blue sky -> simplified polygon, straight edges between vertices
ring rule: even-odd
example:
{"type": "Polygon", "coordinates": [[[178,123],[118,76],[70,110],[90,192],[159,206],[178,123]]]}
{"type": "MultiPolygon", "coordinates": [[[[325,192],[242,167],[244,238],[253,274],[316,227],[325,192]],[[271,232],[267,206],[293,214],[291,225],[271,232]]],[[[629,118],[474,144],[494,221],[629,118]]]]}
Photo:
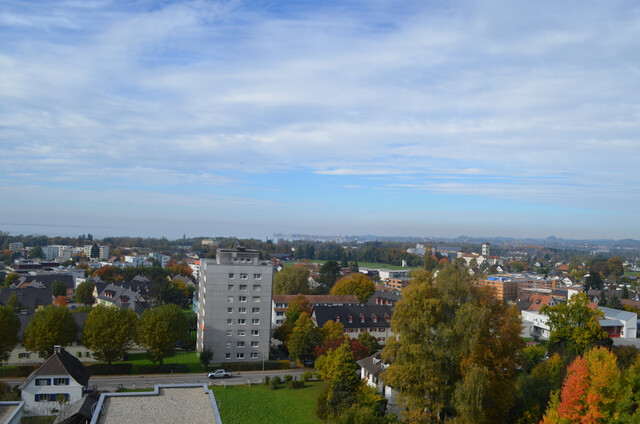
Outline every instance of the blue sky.
{"type": "Polygon", "coordinates": [[[640,238],[640,6],[634,1],[579,2],[473,1],[279,1],[114,2],[69,0],[36,2],[5,0],[0,5],[0,230],[25,233],[166,236],[228,235],[263,237],[276,233],[359,234],[430,236],[488,236],[597,238],[640,238]]]}

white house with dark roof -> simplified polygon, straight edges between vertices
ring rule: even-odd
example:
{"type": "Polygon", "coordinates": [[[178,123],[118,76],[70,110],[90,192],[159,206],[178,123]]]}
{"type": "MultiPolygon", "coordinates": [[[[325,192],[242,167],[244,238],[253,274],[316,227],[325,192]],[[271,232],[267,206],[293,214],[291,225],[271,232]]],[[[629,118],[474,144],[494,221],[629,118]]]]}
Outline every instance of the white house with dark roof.
{"type": "Polygon", "coordinates": [[[329,320],[342,323],[345,329],[345,334],[352,338],[357,338],[360,333],[368,332],[377,339],[379,343],[385,344],[387,339],[394,334],[391,330],[390,323],[392,312],[392,306],[386,305],[347,305],[343,306],[316,306],[311,317],[316,326],[321,327],[329,320]]]}
{"type": "Polygon", "coordinates": [[[380,376],[384,370],[389,366],[381,360],[380,352],[377,352],[356,362],[361,369],[361,379],[369,386],[373,388],[383,396],[388,402],[387,406],[391,412],[398,413],[398,400],[397,398],[398,392],[384,383],[380,376]]]}
{"type": "Polygon", "coordinates": [[[25,403],[25,411],[33,415],[51,415],[52,412],[59,411],[63,405],[75,402],[81,399],[88,385],[90,374],[88,370],[79,360],[62,348],[56,347],[54,354],[40,367],[33,372],[19,387],[22,399],[25,403]]]}

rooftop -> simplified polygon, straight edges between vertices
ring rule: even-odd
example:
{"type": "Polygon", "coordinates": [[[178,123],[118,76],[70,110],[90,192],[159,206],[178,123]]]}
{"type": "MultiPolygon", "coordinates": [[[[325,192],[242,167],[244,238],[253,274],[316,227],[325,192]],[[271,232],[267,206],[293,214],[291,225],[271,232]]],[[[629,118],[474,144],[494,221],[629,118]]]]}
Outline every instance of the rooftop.
{"type": "Polygon", "coordinates": [[[117,424],[125,422],[134,422],[138,424],[178,423],[203,424],[211,424],[222,423],[213,394],[205,384],[186,384],[182,385],[156,385],[153,392],[107,393],[102,394],[91,421],[91,424],[117,424]]]}

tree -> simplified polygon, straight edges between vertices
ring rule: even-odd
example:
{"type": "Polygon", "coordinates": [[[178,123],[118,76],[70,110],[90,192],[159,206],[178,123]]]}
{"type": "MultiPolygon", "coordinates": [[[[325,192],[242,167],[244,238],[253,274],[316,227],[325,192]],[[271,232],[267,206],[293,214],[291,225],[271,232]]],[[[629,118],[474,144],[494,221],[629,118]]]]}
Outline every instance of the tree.
{"type": "Polygon", "coordinates": [[[612,257],[607,260],[607,266],[609,274],[613,274],[617,277],[624,275],[624,272],[623,259],[619,257],[612,257]]]}
{"type": "Polygon", "coordinates": [[[91,258],[99,258],[100,254],[100,247],[97,245],[99,244],[94,243],[91,248],[90,255],[91,258]]]}
{"type": "Polygon", "coordinates": [[[334,260],[330,260],[323,264],[319,271],[319,275],[317,280],[320,286],[316,289],[317,294],[325,294],[329,293],[335,282],[342,276],[341,269],[338,263],[334,260]]]}
{"type": "Polygon", "coordinates": [[[337,281],[331,290],[330,294],[335,295],[355,295],[360,304],[365,304],[375,291],[375,285],[370,278],[363,274],[353,274],[348,277],[344,277],[337,281]]]}
{"type": "Polygon", "coordinates": [[[210,349],[205,347],[200,354],[199,360],[202,367],[205,371],[207,371],[211,360],[213,357],[213,351],[210,349]]]}
{"type": "Polygon", "coordinates": [[[310,294],[309,279],[309,271],[306,267],[294,266],[292,267],[285,267],[274,275],[274,294],[310,294]]]}
{"type": "Polygon", "coordinates": [[[10,306],[16,312],[18,312],[21,308],[21,306],[19,302],[17,294],[14,292],[12,292],[7,301],[7,306],[10,306]]]}
{"type": "Polygon", "coordinates": [[[110,365],[113,361],[121,360],[124,355],[133,345],[135,341],[136,323],[138,318],[136,313],[130,309],[123,309],[113,306],[97,305],[88,315],[83,329],[82,338],[83,344],[92,351],[94,357],[101,361],[107,362],[110,365]]]}
{"type": "Polygon", "coordinates": [[[623,306],[620,300],[615,292],[609,297],[606,307],[614,309],[623,310],[623,306]]]}
{"type": "Polygon", "coordinates": [[[382,376],[386,384],[398,390],[406,411],[405,419],[409,422],[441,422],[448,418],[459,417],[469,420],[470,416],[482,418],[483,423],[506,423],[506,415],[514,400],[516,376],[516,353],[523,343],[520,337],[521,321],[517,310],[494,298],[490,291],[475,286],[464,268],[451,265],[443,268],[435,280],[428,271],[415,272],[411,283],[403,292],[403,299],[396,304],[391,323],[392,328],[397,337],[389,340],[382,353],[383,360],[390,364],[382,376]],[[475,401],[472,409],[467,409],[465,402],[475,401]]]}
{"type": "Polygon", "coordinates": [[[62,306],[66,307],[68,305],[68,301],[66,297],[67,296],[56,296],[53,302],[56,306],[62,306]]]}
{"type": "Polygon", "coordinates": [[[37,246],[33,248],[32,248],[29,253],[29,258],[34,259],[42,259],[44,258],[44,254],[43,250],[41,246],[37,246]]]}
{"type": "Polygon", "coordinates": [[[302,313],[297,320],[287,344],[290,357],[295,361],[300,364],[313,359],[314,346],[317,345],[320,339],[319,329],[315,327],[310,317],[307,313],[302,313]]]}
{"type": "Polygon", "coordinates": [[[565,348],[570,352],[577,354],[582,354],[595,343],[605,340],[609,336],[602,329],[599,323],[599,319],[604,317],[604,313],[596,308],[591,309],[586,294],[582,293],[577,293],[570,298],[567,303],[563,303],[550,307],[546,305],[541,308],[541,313],[549,316],[547,324],[550,328],[551,333],[550,338],[550,343],[556,347],[565,348]]]}
{"type": "Polygon", "coordinates": [[[20,279],[20,275],[12,272],[6,275],[4,281],[2,285],[3,287],[8,288],[13,284],[20,279]]]}
{"type": "Polygon", "coordinates": [[[546,424],[559,424],[567,422],[594,423],[618,422],[620,411],[619,402],[624,395],[624,389],[621,383],[621,374],[616,362],[616,356],[605,348],[597,347],[587,352],[584,357],[577,357],[567,369],[567,375],[560,394],[553,397],[542,422],[546,424]]]}
{"type": "Polygon", "coordinates": [[[326,411],[322,411],[321,415],[336,416],[349,407],[356,401],[356,393],[360,383],[356,373],[357,367],[349,344],[345,342],[338,348],[329,352],[325,355],[320,356],[316,361],[315,365],[321,378],[328,381],[328,390],[322,394],[320,403],[326,404],[326,411]]]}
{"type": "Polygon", "coordinates": [[[355,274],[360,272],[359,269],[359,265],[357,261],[350,261],[348,265],[350,271],[355,274]]]}
{"type": "Polygon", "coordinates": [[[98,277],[102,280],[109,282],[116,282],[117,278],[120,274],[120,270],[112,265],[105,265],[95,270],[92,275],[94,277],[98,277]]]}
{"type": "Polygon", "coordinates": [[[381,345],[375,337],[368,332],[363,332],[358,335],[357,340],[361,345],[365,347],[366,351],[365,356],[369,356],[381,349],[381,345]]]}
{"type": "Polygon", "coordinates": [[[285,320],[282,325],[275,330],[273,337],[283,342],[285,349],[287,349],[288,342],[298,319],[303,312],[310,316],[312,315],[312,307],[308,299],[303,295],[299,295],[289,302],[288,308],[285,312],[285,320]]]}
{"type": "Polygon", "coordinates": [[[55,280],[52,284],[52,295],[55,297],[62,296],[66,296],[67,294],[67,287],[65,283],[63,281],[59,280],[55,280]]]}
{"type": "Polygon", "coordinates": [[[630,297],[630,295],[629,290],[627,285],[625,284],[622,289],[622,299],[629,299],[630,297]]]}
{"type": "Polygon", "coordinates": [[[49,356],[53,353],[53,349],[55,345],[65,346],[72,342],[77,340],[77,326],[71,313],[65,306],[59,306],[49,305],[44,308],[37,311],[29,323],[24,331],[23,340],[23,344],[29,351],[36,352],[36,351],[44,353],[49,356]]]}
{"type": "Polygon", "coordinates": [[[598,300],[598,306],[606,306],[607,302],[607,299],[605,290],[603,289],[604,290],[600,290],[600,292],[598,300]]]}
{"type": "Polygon", "coordinates": [[[11,352],[19,340],[18,335],[21,325],[19,318],[15,314],[14,309],[8,305],[6,306],[0,306],[0,361],[5,361],[9,359],[11,352]]]}
{"type": "Polygon", "coordinates": [[[321,343],[326,344],[334,340],[343,338],[345,336],[344,329],[344,325],[339,322],[335,322],[332,320],[328,320],[322,327],[320,330],[321,343]]]}
{"type": "Polygon", "coordinates": [[[77,285],[75,293],[76,297],[76,301],[82,303],[86,305],[92,305],[94,302],[93,292],[95,287],[95,283],[91,281],[85,281],[77,285]]]}
{"type": "Polygon", "coordinates": [[[585,279],[585,290],[587,291],[593,289],[598,290],[602,290],[604,287],[604,282],[599,272],[593,271],[592,269],[585,279]]]}
{"type": "Polygon", "coordinates": [[[185,337],[187,329],[187,321],[183,313],[177,305],[170,304],[160,306],[144,311],[141,318],[138,320],[137,331],[137,336],[138,344],[149,352],[152,361],[156,362],[163,363],[163,359],[171,355],[175,349],[176,343],[185,337]]]}

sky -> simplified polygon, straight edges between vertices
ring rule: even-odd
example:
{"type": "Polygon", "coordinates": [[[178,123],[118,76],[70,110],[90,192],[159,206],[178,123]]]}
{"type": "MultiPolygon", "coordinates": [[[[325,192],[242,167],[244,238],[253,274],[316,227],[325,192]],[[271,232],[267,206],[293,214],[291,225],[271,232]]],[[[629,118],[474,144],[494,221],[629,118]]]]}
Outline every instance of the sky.
{"type": "Polygon", "coordinates": [[[330,1],[23,1],[0,1],[0,230],[23,234],[174,237],[210,236],[267,237],[277,233],[454,237],[460,235],[491,237],[640,238],[640,5],[635,1],[330,1]]]}

